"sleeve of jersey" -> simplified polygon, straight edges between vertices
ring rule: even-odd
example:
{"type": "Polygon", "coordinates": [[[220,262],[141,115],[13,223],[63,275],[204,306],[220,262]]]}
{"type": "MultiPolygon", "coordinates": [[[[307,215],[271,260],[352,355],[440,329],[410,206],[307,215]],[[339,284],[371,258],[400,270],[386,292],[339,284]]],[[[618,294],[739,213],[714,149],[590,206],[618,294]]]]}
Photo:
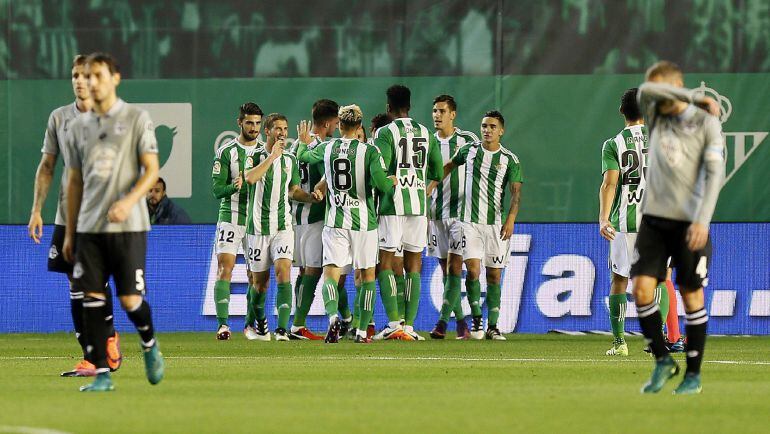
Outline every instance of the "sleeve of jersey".
{"type": "Polygon", "coordinates": [[[236,189],[234,185],[228,184],[228,180],[230,177],[229,169],[230,165],[229,158],[229,154],[223,153],[215,158],[212,170],[212,193],[216,199],[220,199],[228,197],[235,193],[236,189]]]}
{"type": "Polygon", "coordinates": [[[440,152],[438,143],[434,136],[431,135],[429,145],[429,164],[427,178],[431,180],[440,181],[443,179],[443,159],[440,152]]]}
{"type": "Polygon", "coordinates": [[[619,162],[617,156],[617,150],[616,145],[614,140],[608,140],[603,144],[602,151],[602,174],[609,170],[619,170],[619,162]]]}
{"type": "Polygon", "coordinates": [[[311,150],[307,150],[307,145],[304,144],[300,144],[297,153],[297,159],[301,162],[311,164],[316,164],[322,162],[324,158],[326,144],[323,143],[316,146],[311,150]]]}
{"type": "Polygon", "coordinates": [[[456,165],[464,165],[467,159],[467,156],[471,145],[469,144],[457,149],[451,161],[456,165]]]}
{"type": "Polygon", "coordinates": [[[59,155],[59,147],[60,145],[57,136],[55,120],[52,112],[48,120],[47,127],[45,133],[43,142],[43,146],[40,152],[54,155],[59,155]]]}
{"type": "Polygon", "coordinates": [[[710,224],[718,198],[725,176],[724,141],[722,136],[721,125],[717,118],[709,115],[706,119],[704,126],[706,143],[703,156],[703,163],[705,170],[705,184],[703,198],[696,213],[695,221],[706,225],[710,224]]]}
{"type": "Polygon", "coordinates": [[[371,147],[367,149],[367,160],[369,171],[371,177],[372,185],[378,190],[385,193],[393,189],[393,183],[387,176],[382,166],[382,162],[378,151],[375,148],[371,147]]]}
{"type": "Polygon", "coordinates": [[[301,180],[298,163],[296,158],[294,156],[290,156],[291,172],[290,186],[299,185],[301,180]]]}
{"type": "Polygon", "coordinates": [[[61,146],[66,146],[69,151],[64,154],[64,162],[67,167],[74,169],[81,169],[82,163],[82,159],[79,148],[76,145],[76,127],[71,127],[67,133],[61,146]]]}
{"type": "Polygon", "coordinates": [[[148,153],[158,153],[158,146],[153,123],[147,111],[142,111],[139,116],[135,127],[137,136],[139,141],[137,146],[137,150],[140,155],[148,153]]]}
{"type": "Polygon", "coordinates": [[[391,167],[393,140],[392,133],[389,128],[384,127],[377,130],[375,137],[374,144],[381,156],[385,168],[391,167]]]}
{"type": "Polygon", "coordinates": [[[516,183],[523,183],[524,181],[523,173],[521,163],[515,160],[512,163],[508,165],[508,177],[511,184],[516,183]]]}

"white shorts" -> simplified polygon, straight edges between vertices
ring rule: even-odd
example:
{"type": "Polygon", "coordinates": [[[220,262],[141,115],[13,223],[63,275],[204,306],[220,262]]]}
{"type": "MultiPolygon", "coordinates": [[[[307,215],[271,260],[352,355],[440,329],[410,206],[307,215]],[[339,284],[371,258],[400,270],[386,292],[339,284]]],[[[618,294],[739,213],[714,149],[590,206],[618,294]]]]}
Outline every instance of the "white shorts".
{"type": "Polygon", "coordinates": [[[429,220],[428,249],[427,256],[445,259],[448,257],[448,253],[461,256],[463,254],[462,241],[462,222],[455,218],[440,220],[429,220]]]}
{"type": "Polygon", "coordinates": [[[294,225],[294,258],[293,265],[296,267],[306,267],[321,268],[323,264],[323,260],[321,234],[324,227],[324,222],[321,221],[310,224],[294,225]]]}
{"type": "Polygon", "coordinates": [[[614,273],[627,278],[630,277],[631,259],[636,241],[637,233],[631,233],[616,232],[615,237],[610,243],[609,268],[614,273]]]}
{"type": "Polygon", "coordinates": [[[379,217],[379,226],[378,230],[379,238],[379,249],[391,252],[396,252],[401,247],[408,252],[420,253],[424,250],[427,244],[427,217],[423,216],[399,216],[385,215],[379,217]]]}
{"type": "Polygon", "coordinates": [[[505,241],[500,238],[501,224],[495,224],[489,225],[463,222],[462,226],[463,242],[464,246],[463,255],[464,259],[480,259],[485,267],[494,268],[504,268],[508,262],[510,257],[510,239],[505,241]]]}
{"type": "Polygon", "coordinates": [[[222,254],[229,254],[234,256],[238,254],[239,252],[245,254],[248,250],[248,246],[246,234],[246,226],[234,225],[229,222],[219,222],[217,225],[217,229],[215,245],[215,252],[217,255],[222,254]],[[242,251],[238,250],[242,247],[242,251]]]}
{"type": "Polygon", "coordinates": [[[352,264],[352,269],[367,269],[375,266],[377,262],[378,251],[377,244],[378,234],[377,230],[364,231],[355,231],[347,229],[324,227],[322,233],[323,255],[323,265],[334,265],[341,267],[347,264],[352,264]]]}
{"type": "Polygon", "coordinates": [[[281,259],[293,260],[294,236],[294,231],[290,230],[282,230],[272,235],[248,235],[248,252],[247,257],[250,271],[255,272],[263,272],[268,270],[276,260],[281,259]]]}

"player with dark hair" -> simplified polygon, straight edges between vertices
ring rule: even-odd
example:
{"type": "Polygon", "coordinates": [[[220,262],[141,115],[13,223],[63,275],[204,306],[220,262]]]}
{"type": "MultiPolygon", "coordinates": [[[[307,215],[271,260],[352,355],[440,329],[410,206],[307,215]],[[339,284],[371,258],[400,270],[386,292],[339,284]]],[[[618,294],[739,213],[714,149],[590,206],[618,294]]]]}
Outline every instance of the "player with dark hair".
{"type": "MultiPolygon", "coordinates": [[[[428,256],[438,258],[444,278],[444,294],[440,317],[430,336],[435,339],[444,339],[450,315],[454,312],[457,325],[457,339],[466,339],[470,336],[461,305],[461,277],[463,264],[462,249],[462,223],[460,219],[463,203],[461,199],[465,181],[465,171],[457,170],[452,172],[440,183],[431,183],[428,194],[431,198],[429,227],[428,256]]],[[[457,128],[454,124],[457,113],[457,104],[453,96],[442,94],[433,99],[432,115],[435,131],[434,135],[439,144],[444,164],[448,163],[457,150],[468,144],[480,141],[474,133],[457,128]]]]}
{"type": "MultiPolygon", "coordinates": [[[[308,203],[292,201],[292,211],[294,218],[294,256],[293,265],[300,268],[295,285],[295,312],[289,338],[297,340],[322,340],[323,337],[316,335],[306,328],[306,319],[315,297],[316,288],[322,274],[323,253],[321,235],[324,223],[325,207],[323,203],[308,203]]],[[[310,150],[331,137],[339,126],[338,110],[340,105],[330,99],[321,99],[314,103],[312,109],[312,122],[311,139],[307,145],[310,150]]],[[[307,192],[313,191],[322,178],[323,164],[312,165],[298,160],[300,178],[300,188],[307,192]]],[[[352,316],[348,307],[346,293],[343,288],[339,293],[339,299],[334,301],[342,312],[343,324],[351,324],[352,316]]],[[[331,301],[324,297],[325,306],[331,306],[331,301]]],[[[296,153],[296,147],[292,150],[296,153]]]]}
{"type": "Polygon", "coordinates": [[[251,300],[258,322],[267,321],[260,314],[264,315],[264,306],[270,275],[270,266],[274,267],[277,284],[276,305],[278,313],[278,322],[275,334],[276,341],[289,341],[289,335],[287,330],[292,306],[292,289],[290,279],[291,264],[293,259],[294,240],[290,200],[306,202],[320,202],[323,195],[319,192],[307,193],[299,187],[300,179],[298,166],[294,155],[284,151],[288,130],[287,118],[283,114],[274,113],[267,116],[265,123],[266,143],[251,149],[247,155],[245,165],[245,179],[249,186],[249,207],[247,221],[248,250],[247,257],[251,273],[250,282],[258,295],[251,300]]]}
{"type": "Polygon", "coordinates": [[[462,201],[463,205],[461,216],[464,247],[462,253],[466,268],[466,290],[473,317],[473,323],[470,333],[472,339],[483,339],[485,335],[482,325],[481,289],[479,279],[482,260],[486,273],[486,303],[488,311],[486,338],[493,340],[506,340],[497,326],[501,303],[501,282],[502,272],[510,257],[510,241],[513,234],[515,221],[519,208],[521,189],[523,181],[521,165],[517,156],[501,144],[500,140],[504,133],[504,118],[499,111],[488,111],[481,121],[482,141],[465,145],[457,150],[451,160],[444,167],[445,177],[459,166],[464,165],[465,179],[462,201]],[[503,221],[503,201],[506,186],[510,189],[511,196],[508,213],[503,221]]]}
{"type": "Polygon", "coordinates": [[[376,337],[388,339],[424,340],[414,330],[413,326],[419,306],[422,260],[422,253],[427,244],[427,218],[426,187],[429,180],[442,180],[441,156],[437,141],[427,128],[409,117],[411,92],[406,86],[394,85],[387,89],[387,112],[394,118],[392,122],[376,131],[374,141],[382,156],[388,175],[395,175],[398,181],[395,191],[381,194],[379,204],[379,271],[378,278],[382,300],[390,323],[376,337]],[[405,326],[401,325],[397,301],[397,290],[393,270],[393,257],[399,248],[404,249],[404,266],[407,273],[405,288],[405,326]]]}
{"type": "Polygon", "coordinates": [[[648,69],[645,82],[639,88],[639,105],[650,131],[649,160],[646,189],[642,205],[643,214],[631,267],[634,296],[641,328],[655,358],[655,366],[650,379],[642,388],[643,393],[658,393],[667,381],[679,372],[679,367],[670,355],[661,332],[662,322],[658,305],[654,299],[654,288],[666,278],[666,262],[670,256],[676,272],[676,280],[686,311],[686,348],[687,366],[685,378],[675,390],[674,394],[695,394],[701,392],[700,369],[705,345],[708,316],[704,304],[704,287],[708,285],[708,269],[711,252],[709,226],[725,176],[724,141],[719,120],[719,106],[714,100],[683,87],[683,75],[679,67],[670,62],[660,61],[648,69]]]}
{"type": "MultiPolygon", "coordinates": [[[[262,123],[263,111],[256,103],[246,102],[240,106],[236,122],[240,131],[239,136],[225,143],[216,151],[212,169],[212,194],[220,201],[215,242],[215,251],[217,258],[217,280],[214,287],[214,298],[218,328],[216,334],[218,340],[230,340],[231,332],[228,324],[231,278],[237,255],[241,250],[246,253],[248,249],[246,229],[248,206],[248,195],[243,183],[243,173],[247,153],[258,145],[258,138],[262,123]]],[[[266,317],[262,315],[263,320],[254,326],[255,317],[260,316],[254,311],[248,308],[243,331],[246,338],[250,340],[269,340],[266,317]]],[[[250,283],[247,292],[247,300],[260,296],[250,283]]]]}
{"type": "MultiPolygon", "coordinates": [[[[35,178],[33,203],[28,228],[29,236],[39,245],[43,234],[42,208],[49,191],[58,157],[61,153],[64,165],[60,186],[53,234],[48,256],[48,271],[66,274],[69,282],[71,314],[76,337],[83,353],[83,358],[72,370],[63,372],[60,376],[96,376],[96,369],[92,362],[87,359],[87,347],[86,336],[83,330],[82,292],[74,289],[72,279],[72,264],[66,261],[62,254],[66,220],[66,200],[68,173],[66,158],[68,149],[64,146],[67,132],[76,117],[91,110],[93,104],[88,87],[88,82],[85,75],[85,66],[86,56],[78,55],[73,58],[71,81],[75,102],[55,109],[50,115],[44,137],[41,158],[35,178]]],[[[114,329],[112,295],[107,291],[105,320],[108,328],[107,359],[110,369],[114,371],[119,368],[122,360],[119,344],[119,335],[114,329]]]]}
{"type": "Polygon", "coordinates": [[[147,378],[151,384],[160,383],[164,373],[164,363],[154,332],[150,308],[146,300],[145,267],[147,236],[150,226],[145,195],[158,179],[159,165],[154,127],[148,113],[117,98],[116,89],[122,80],[117,63],[109,54],[95,53],[87,58],[85,72],[94,104],[91,111],[79,117],[72,123],[67,138],[68,152],[65,156],[69,169],[66,231],[63,249],[65,259],[72,261],[76,257],[73,273],[73,288],[84,293],[83,306],[84,329],[86,333],[90,358],[96,367],[97,376],[93,383],[82,387],[81,391],[113,391],[107,357],[107,339],[110,329],[103,319],[112,312],[106,312],[106,282],[113,276],[120,303],[139,333],[147,378]],[[77,231],[77,252],[73,251],[77,231]]]}

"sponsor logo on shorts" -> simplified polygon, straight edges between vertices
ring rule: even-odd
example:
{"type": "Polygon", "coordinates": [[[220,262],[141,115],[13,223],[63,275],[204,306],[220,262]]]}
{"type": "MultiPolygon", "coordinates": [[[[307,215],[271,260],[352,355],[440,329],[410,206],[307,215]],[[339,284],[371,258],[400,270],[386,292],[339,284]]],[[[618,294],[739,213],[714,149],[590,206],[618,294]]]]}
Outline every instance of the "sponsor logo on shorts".
{"type": "Polygon", "coordinates": [[[79,262],[77,262],[74,267],[73,270],[73,278],[75,279],[79,279],[83,276],[84,272],[83,265],[79,262]]]}

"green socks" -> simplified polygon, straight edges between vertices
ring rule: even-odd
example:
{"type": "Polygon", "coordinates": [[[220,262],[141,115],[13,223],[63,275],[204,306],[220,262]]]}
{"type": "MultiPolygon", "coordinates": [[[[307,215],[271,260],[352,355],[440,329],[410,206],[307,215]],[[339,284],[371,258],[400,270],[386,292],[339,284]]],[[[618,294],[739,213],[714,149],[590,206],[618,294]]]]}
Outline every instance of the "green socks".
{"type": "Polygon", "coordinates": [[[351,313],[348,301],[348,294],[343,281],[343,284],[337,286],[338,304],[338,308],[340,315],[342,319],[347,320],[351,318],[351,313]]]}
{"type": "Polygon", "coordinates": [[[421,288],[421,284],[420,273],[407,273],[406,278],[406,282],[404,294],[405,294],[405,324],[411,326],[413,325],[417,315],[419,307],[421,288]]]}
{"type": "Polygon", "coordinates": [[[655,297],[659,304],[660,313],[662,318],[663,324],[666,324],[670,304],[668,291],[664,280],[657,286],[655,290],[655,297]]]}
{"type": "Polygon", "coordinates": [[[354,300],[353,321],[351,327],[356,329],[360,328],[359,321],[360,323],[360,301],[362,293],[362,286],[355,286],[356,294],[354,300]]]}
{"type": "MultiPolygon", "coordinates": [[[[399,322],[400,319],[397,302],[397,290],[393,270],[383,270],[378,275],[378,279],[380,286],[380,294],[389,322],[399,322]]],[[[360,323],[363,324],[368,325],[368,323],[363,323],[363,316],[360,323]]]]}
{"type": "Polygon", "coordinates": [[[287,329],[291,312],[292,298],[292,287],[290,282],[285,282],[283,283],[278,283],[277,288],[276,303],[278,314],[278,328],[287,329]]]}
{"type": "Polygon", "coordinates": [[[624,325],[627,303],[627,298],[626,294],[611,294],[609,297],[610,322],[613,336],[618,341],[624,341],[624,325]]]}
{"type": "Polygon", "coordinates": [[[501,299],[501,284],[487,284],[486,302],[488,311],[488,324],[490,328],[496,328],[500,313],[501,299]]]}
{"type": "Polygon", "coordinates": [[[320,275],[312,275],[304,274],[300,280],[299,287],[294,289],[297,296],[296,307],[293,322],[294,327],[304,327],[306,323],[306,319],[315,296],[315,292],[318,282],[320,279],[320,275]]]}
{"type": "Polygon", "coordinates": [[[322,289],[322,294],[326,313],[328,317],[333,317],[331,316],[337,315],[338,307],[337,282],[331,279],[326,279],[323,284],[322,289]]]}
{"type": "Polygon", "coordinates": [[[374,308],[374,300],[376,289],[375,282],[363,282],[360,292],[359,303],[360,318],[358,324],[362,326],[357,329],[365,331],[373,316],[374,308]]]}
{"type": "Polygon", "coordinates": [[[477,317],[482,316],[482,311],[480,301],[481,295],[481,291],[480,282],[477,280],[466,280],[466,290],[469,303],[471,308],[472,316],[477,317]]]}
{"type": "MultiPolygon", "coordinates": [[[[441,309],[440,321],[448,322],[452,312],[454,309],[457,316],[456,307],[460,304],[459,300],[461,293],[461,276],[449,275],[446,280],[445,285],[444,297],[441,309]]],[[[462,313],[460,308],[460,315],[457,319],[462,319],[462,313]]]]}
{"type": "Polygon", "coordinates": [[[267,296],[267,292],[261,292],[255,291],[254,295],[252,299],[253,306],[258,322],[266,319],[265,305],[267,296]]]}
{"type": "Polygon", "coordinates": [[[217,321],[219,326],[227,324],[229,313],[230,289],[230,281],[217,280],[214,287],[214,297],[217,321]]]}
{"type": "Polygon", "coordinates": [[[404,275],[394,275],[397,289],[396,297],[397,295],[397,302],[399,317],[401,320],[405,320],[406,303],[405,294],[406,280],[404,275]]]}
{"type": "Polygon", "coordinates": [[[247,302],[246,306],[247,310],[244,321],[244,328],[247,326],[253,325],[256,318],[256,310],[254,304],[254,299],[256,296],[256,290],[253,286],[249,285],[246,296],[247,302]]]}

